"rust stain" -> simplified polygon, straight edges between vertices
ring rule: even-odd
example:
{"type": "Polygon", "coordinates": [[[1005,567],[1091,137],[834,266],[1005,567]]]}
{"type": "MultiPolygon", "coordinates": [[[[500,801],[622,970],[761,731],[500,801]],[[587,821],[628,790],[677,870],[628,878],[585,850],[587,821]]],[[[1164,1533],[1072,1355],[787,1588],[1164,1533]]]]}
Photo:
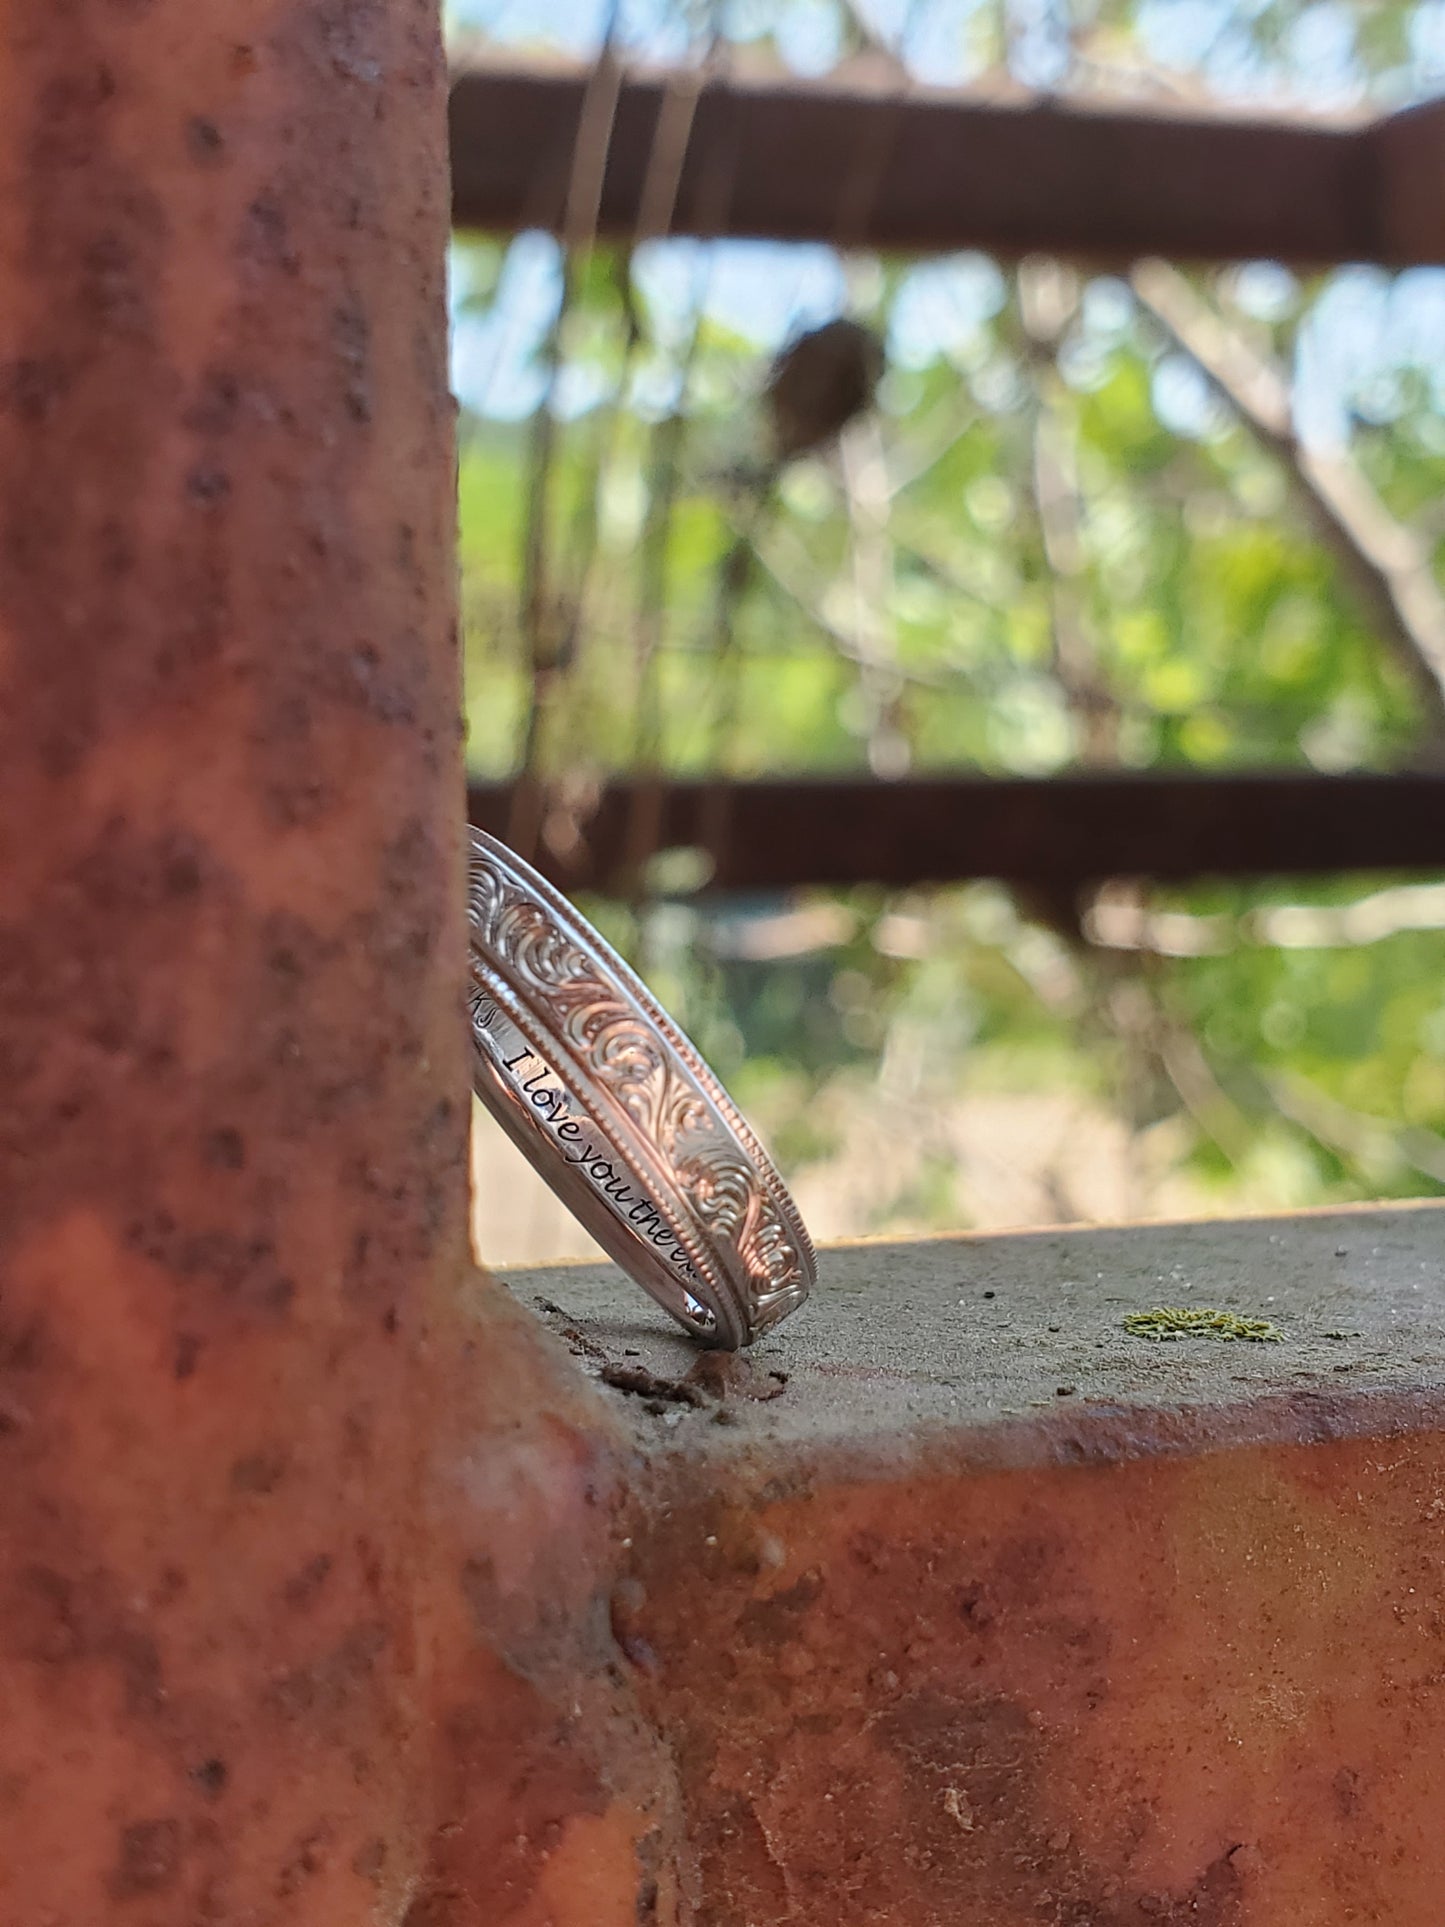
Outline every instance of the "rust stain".
{"type": "Polygon", "coordinates": [[[1432,1927],[1445,1858],[1435,1819],[1445,1788],[1437,1740],[1445,1678],[1445,1543],[1421,1538],[1417,1523],[1445,1474],[1445,1444],[1433,1429],[1388,1440],[1314,1435],[1302,1412],[1303,1442],[1209,1451],[1205,1423],[1193,1454],[1112,1459],[1087,1440],[1078,1462],[993,1471],[946,1466],[922,1449],[887,1474],[818,1458],[794,1464],[780,1496],[764,1463],[678,1460],[632,1516],[622,1646],[645,1645],[650,1664],[632,1674],[647,1713],[669,1739],[686,1816],[696,1927],[849,1923],[849,1927],[1032,1927],[1044,1919],[1097,1927],[1272,1927],[1280,1920],[1388,1919],[1402,1927],[1432,1927]]]}

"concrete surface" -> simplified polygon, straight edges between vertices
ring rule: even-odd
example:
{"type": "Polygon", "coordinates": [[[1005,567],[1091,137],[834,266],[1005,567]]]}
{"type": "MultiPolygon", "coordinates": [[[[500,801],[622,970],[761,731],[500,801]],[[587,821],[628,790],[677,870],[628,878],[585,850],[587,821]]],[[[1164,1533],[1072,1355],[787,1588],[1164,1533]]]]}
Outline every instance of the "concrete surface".
{"type": "Polygon", "coordinates": [[[1231,1435],[1285,1436],[1300,1429],[1302,1411],[1354,1407],[1357,1394],[1445,1400],[1445,1205],[1424,1204],[1250,1221],[1078,1229],[844,1246],[821,1252],[819,1288],[804,1311],[735,1361],[704,1356],[612,1265],[575,1265],[510,1271],[503,1280],[567,1342],[584,1370],[602,1382],[630,1370],[644,1375],[624,1404],[647,1438],[734,1452],[747,1445],[837,1444],[947,1437],[993,1457],[1037,1452],[1039,1435],[1010,1422],[1049,1416],[1066,1427],[1133,1414],[1143,1437],[1188,1437],[1188,1415],[1207,1409],[1214,1439],[1229,1408],[1231,1435]],[[1127,1334],[1125,1314],[1159,1304],[1211,1306],[1274,1320],[1286,1333],[1281,1345],[1189,1340],[1157,1344],[1127,1334]],[[703,1428],[722,1404],[737,1422],[725,1439],[703,1428]]]}

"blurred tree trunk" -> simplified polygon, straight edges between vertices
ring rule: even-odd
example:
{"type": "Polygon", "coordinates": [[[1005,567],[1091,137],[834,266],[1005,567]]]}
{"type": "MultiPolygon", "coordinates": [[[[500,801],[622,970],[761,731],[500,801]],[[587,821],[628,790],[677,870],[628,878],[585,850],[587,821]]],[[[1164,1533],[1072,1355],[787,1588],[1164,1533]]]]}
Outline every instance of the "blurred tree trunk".
{"type": "MultiPolygon", "coordinates": [[[[460,992],[462,779],[453,621],[453,459],[445,332],[445,86],[436,1],[246,0],[218,9],[183,0],[0,2],[0,1291],[0,1920],[14,1927],[144,1920],[146,1927],[509,1920],[534,1903],[593,1927],[608,1909],[566,1902],[568,1800],[587,1811],[589,1866],[609,1863],[593,1767],[552,1764],[549,1854],[489,1779],[556,1738],[543,1653],[517,1678],[545,1593],[553,1670],[567,1671],[570,1603],[589,1612],[603,1528],[583,1529],[604,1481],[582,1399],[497,1289],[483,1285],[465,1324],[467,1075],[460,992]],[[517,1907],[480,1898],[505,1860],[517,1907]],[[567,1536],[566,1583],[551,1568],[553,1527],[567,1536]]],[[[626,1818],[614,1828],[624,1876],[635,1860],[626,1818]]]]}

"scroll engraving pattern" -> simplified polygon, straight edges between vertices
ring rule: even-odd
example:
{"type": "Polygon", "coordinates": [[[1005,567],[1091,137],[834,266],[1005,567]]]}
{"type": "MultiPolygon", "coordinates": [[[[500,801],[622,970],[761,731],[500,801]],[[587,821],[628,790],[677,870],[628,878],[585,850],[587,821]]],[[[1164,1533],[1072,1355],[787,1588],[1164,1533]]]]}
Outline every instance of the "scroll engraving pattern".
{"type": "Polygon", "coordinates": [[[802,1298],[801,1267],[796,1244],[772,1201],[716,1120],[711,1106],[622,997],[604,981],[593,962],[528,894],[514,884],[484,851],[472,847],[469,883],[473,994],[481,990],[479,951],[502,960],[544,996],[554,1021],[591,1070],[663,1152],[698,1217],[711,1234],[734,1245],[751,1276],[766,1281],[754,1296],[755,1321],[760,1328],[775,1322],[802,1298]]]}

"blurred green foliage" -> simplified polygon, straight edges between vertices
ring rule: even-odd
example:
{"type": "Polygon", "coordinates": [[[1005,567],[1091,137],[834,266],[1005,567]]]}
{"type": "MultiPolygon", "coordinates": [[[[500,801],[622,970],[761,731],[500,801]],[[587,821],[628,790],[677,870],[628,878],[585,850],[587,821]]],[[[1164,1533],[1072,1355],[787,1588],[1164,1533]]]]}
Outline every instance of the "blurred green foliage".
{"type": "MultiPolygon", "coordinates": [[[[600,775],[613,770],[1052,772],[1083,760],[1143,768],[1390,767],[1410,757],[1420,728],[1413,697],[1352,588],[1345,560],[1304,514],[1289,461],[1267,452],[1123,279],[967,256],[916,263],[676,243],[596,251],[563,278],[550,241],[459,243],[454,290],[461,395],[461,560],[471,762],[478,774],[600,775]],[[764,383],[778,341],[839,308],[872,327],[888,348],[876,410],[833,445],[767,478],[764,383]]],[[[951,1111],[989,1093],[1077,1093],[1083,1119],[1116,1118],[1150,1172],[1127,1193],[1131,1209],[1152,1209],[1176,1172],[1210,1208],[1292,1206],[1367,1196],[1445,1194],[1445,903],[1399,878],[1122,893],[1135,948],[1111,938],[1103,909],[1079,936],[989,883],[895,900],[866,889],[787,904],[662,897],[644,905],[591,907],[643,966],[796,1171],[842,1156],[859,1108],[887,1109],[916,1152],[864,1212],[868,1224],[961,1222],[978,1212],[953,1180],[951,1111]],[[1363,943],[1345,912],[1379,896],[1385,933],[1363,943]],[[1285,941],[1269,918],[1295,905],[1285,941]]],[[[1307,283],[1261,263],[1195,281],[1218,323],[1294,378],[1295,420],[1305,441],[1348,456],[1393,516],[1425,537],[1440,579],[1445,523],[1445,275],[1342,272],[1307,283]]],[[[1175,64],[1207,75],[1232,44],[1238,72],[1258,74],[1314,35],[1355,96],[1408,94],[1435,55],[1415,9],[1282,3],[1194,12],[1216,22],[1214,53],[1175,64]]],[[[1102,5],[1073,14],[1075,61],[1160,61],[1158,8],[1102,5]]],[[[789,43],[782,3],[761,38],[781,60],[789,43]]]]}

